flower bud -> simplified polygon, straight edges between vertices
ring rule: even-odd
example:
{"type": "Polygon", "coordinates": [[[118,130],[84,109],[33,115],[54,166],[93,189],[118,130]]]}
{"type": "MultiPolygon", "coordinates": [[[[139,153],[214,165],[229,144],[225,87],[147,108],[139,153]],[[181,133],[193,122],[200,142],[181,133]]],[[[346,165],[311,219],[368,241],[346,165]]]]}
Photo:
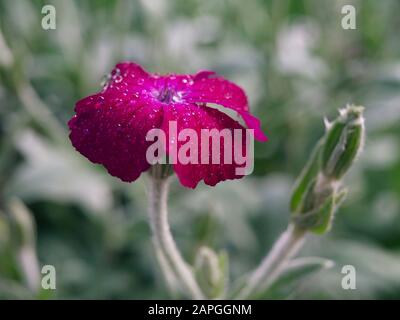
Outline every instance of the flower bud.
{"type": "Polygon", "coordinates": [[[314,186],[308,195],[310,199],[313,199],[312,206],[308,207],[309,210],[296,214],[292,214],[292,220],[296,225],[298,227],[312,232],[318,234],[322,234],[328,232],[331,228],[333,219],[336,211],[344,199],[347,193],[347,190],[343,188],[339,189],[334,188],[330,189],[319,190],[318,187],[314,186]]]}
{"type": "Polygon", "coordinates": [[[355,106],[352,105],[340,110],[340,116],[331,123],[326,122],[327,131],[325,136],[320,139],[310,157],[307,164],[298,178],[292,194],[290,208],[292,212],[292,221],[297,227],[319,234],[327,232],[331,227],[335,212],[343,200],[346,194],[346,189],[342,188],[340,180],[349,169],[362,149],[364,134],[364,120],[362,115],[363,107],[355,106]]]}
{"type": "Polygon", "coordinates": [[[223,253],[218,255],[211,249],[207,247],[201,247],[198,252],[196,259],[195,266],[195,274],[199,284],[201,288],[208,298],[214,299],[215,298],[221,297],[224,292],[225,288],[226,281],[227,259],[227,255],[223,253]]]}
{"type": "Polygon", "coordinates": [[[323,173],[327,178],[335,180],[341,179],[351,166],[362,148],[364,137],[364,119],[362,115],[364,107],[351,105],[343,109],[339,110],[340,116],[332,123],[327,123],[327,132],[322,151],[321,158],[321,162],[323,173]]]}

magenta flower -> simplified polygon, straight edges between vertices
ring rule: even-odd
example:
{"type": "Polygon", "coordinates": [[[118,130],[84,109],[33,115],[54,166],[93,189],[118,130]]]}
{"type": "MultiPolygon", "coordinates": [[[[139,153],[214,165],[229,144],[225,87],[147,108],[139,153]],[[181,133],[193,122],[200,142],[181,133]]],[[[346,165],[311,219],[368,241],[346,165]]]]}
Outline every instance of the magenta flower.
{"type": "MultiPolygon", "coordinates": [[[[151,165],[146,158],[146,150],[154,142],[146,140],[146,135],[153,127],[167,130],[169,121],[176,121],[178,132],[185,128],[191,128],[200,133],[201,129],[245,129],[241,124],[222,112],[205,104],[214,103],[235,111],[240,115],[248,128],[253,129],[255,139],[261,141],[268,140],[260,128],[260,121],[250,114],[246,95],[240,87],[210,71],[201,71],[194,75],[178,75],[172,74],[163,76],[148,73],[140,66],[131,62],[123,62],[116,65],[102,91],[78,101],[75,110],[75,114],[68,124],[71,131],[70,138],[74,147],[92,162],[104,165],[110,174],[128,182],[136,180],[141,173],[149,169],[151,165]]],[[[202,179],[207,184],[213,186],[221,181],[243,177],[235,173],[236,164],[199,164],[183,164],[179,162],[172,166],[180,181],[184,186],[194,188],[202,179]]],[[[167,155],[171,150],[166,146],[167,155]]],[[[223,154],[223,143],[220,148],[223,154]]],[[[178,146],[183,143],[178,141],[178,146]]]]}

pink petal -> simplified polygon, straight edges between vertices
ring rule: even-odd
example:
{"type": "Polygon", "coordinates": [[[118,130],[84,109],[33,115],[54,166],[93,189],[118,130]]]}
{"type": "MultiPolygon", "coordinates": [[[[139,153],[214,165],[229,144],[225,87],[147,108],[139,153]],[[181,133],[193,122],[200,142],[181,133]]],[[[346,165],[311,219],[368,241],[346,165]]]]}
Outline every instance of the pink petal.
{"type": "Polygon", "coordinates": [[[248,127],[249,128],[254,129],[256,140],[263,141],[267,141],[267,138],[263,132],[260,125],[260,121],[249,113],[249,110],[247,98],[243,90],[235,84],[221,77],[211,77],[214,73],[210,71],[202,71],[193,76],[194,82],[192,86],[185,92],[185,101],[193,103],[215,103],[236,111],[243,119],[248,127]]]}
{"type": "Polygon", "coordinates": [[[137,98],[135,99],[141,98],[154,99],[154,89],[159,77],[151,75],[140,66],[132,62],[121,62],[116,65],[109,75],[102,91],[103,96],[120,101],[128,99],[137,98]]]}
{"type": "Polygon", "coordinates": [[[70,140],[75,148],[92,162],[104,165],[110,174],[128,182],[136,180],[142,172],[147,170],[150,166],[146,159],[146,151],[151,142],[145,141],[145,136],[150,129],[158,127],[162,124],[163,111],[161,107],[152,103],[150,104],[143,100],[131,99],[119,100],[113,95],[96,94],[81,100],[76,105],[76,114],[68,123],[71,131],[70,140]]]}
{"type": "Polygon", "coordinates": [[[167,88],[174,88],[172,89],[176,92],[186,91],[193,83],[193,78],[189,75],[168,74],[170,75],[163,76],[161,77],[164,81],[163,86],[167,88]]]}
{"type": "Polygon", "coordinates": [[[127,82],[131,85],[141,86],[153,76],[146,71],[139,65],[135,63],[127,61],[128,62],[122,62],[117,64],[111,73],[112,78],[116,84],[123,82],[127,82]]]}
{"type": "Polygon", "coordinates": [[[248,112],[240,112],[239,113],[245,122],[248,128],[253,129],[254,131],[254,136],[257,141],[265,142],[268,141],[268,137],[265,135],[261,128],[261,122],[259,119],[248,112]]]}
{"type": "Polygon", "coordinates": [[[194,75],[193,79],[195,80],[193,81],[198,81],[204,78],[207,78],[213,75],[215,75],[215,72],[210,70],[203,70],[201,71],[200,71],[194,75]]]}
{"type": "Polygon", "coordinates": [[[232,109],[238,112],[245,111],[249,111],[247,98],[243,90],[238,86],[231,82],[220,77],[211,78],[203,76],[201,74],[196,77],[200,80],[195,81],[187,95],[185,97],[188,102],[216,103],[232,109]]]}
{"type": "MultiPolygon", "coordinates": [[[[200,106],[193,104],[180,104],[174,103],[164,110],[164,121],[162,127],[166,133],[169,132],[170,121],[177,121],[177,133],[186,128],[191,128],[197,133],[198,141],[198,146],[197,150],[198,156],[198,164],[183,164],[176,158],[177,162],[174,166],[174,170],[178,177],[182,185],[191,188],[195,188],[198,183],[202,180],[208,185],[213,186],[222,181],[230,179],[238,179],[244,176],[236,174],[236,168],[244,166],[235,164],[234,159],[234,150],[231,151],[233,162],[232,164],[223,164],[224,144],[222,138],[220,146],[219,164],[212,164],[211,143],[210,144],[209,164],[200,164],[201,160],[201,129],[216,129],[221,130],[226,128],[231,130],[236,129],[242,130],[242,145],[244,155],[245,153],[245,129],[237,122],[218,110],[204,106],[200,106]]],[[[177,144],[177,150],[188,141],[180,141],[167,133],[167,139],[171,144],[177,144]]],[[[166,149],[171,158],[172,147],[166,149]]]]}

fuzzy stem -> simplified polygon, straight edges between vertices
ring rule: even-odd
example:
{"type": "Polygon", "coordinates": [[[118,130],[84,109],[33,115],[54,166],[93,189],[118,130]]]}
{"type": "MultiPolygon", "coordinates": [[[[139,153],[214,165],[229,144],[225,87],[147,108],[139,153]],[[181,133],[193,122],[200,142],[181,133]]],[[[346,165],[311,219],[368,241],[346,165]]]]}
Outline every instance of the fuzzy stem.
{"type": "Polygon", "coordinates": [[[167,262],[182,286],[190,295],[194,299],[203,299],[204,297],[196,281],[191,268],[183,259],[178,249],[171,233],[168,221],[167,199],[169,182],[167,178],[159,178],[150,177],[149,200],[149,215],[151,227],[153,235],[153,241],[156,251],[161,252],[167,262]]]}
{"type": "Polygon", "coordinates": [[[277,279],[291,258],[296,254],[303,244],[306,231],[298,228],[294,225],[290,224],[287,229],[274,244],[270,252],[262,261],[249,277],[247,283],[239,293],[237,298],[242,299],[247,298],[253,294],[266,289],[277,279]]]}
{"type": "Polygon", "coordinates": [[[179,284],[176,278],[175,274],[171,268],[171,267],[163,253],[159,247],[155,245],[155,250],[156,256],[166,284],[167,289],[172,297],[175,299],[178,297],[179,289],[179,284]]]}

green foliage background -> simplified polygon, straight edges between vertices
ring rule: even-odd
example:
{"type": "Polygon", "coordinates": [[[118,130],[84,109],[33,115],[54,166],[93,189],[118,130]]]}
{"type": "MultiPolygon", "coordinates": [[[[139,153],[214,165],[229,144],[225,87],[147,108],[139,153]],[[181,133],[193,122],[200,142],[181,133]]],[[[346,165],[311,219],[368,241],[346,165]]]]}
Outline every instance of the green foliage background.
{"type": "Polygon", "coordinates": [[[125,184],[106,174],[103,168],[92,164],[75,152],[69,142],[66,123],[72,115],[75,101],[100,89],[101,78],[120,60],[134,60],[153,72],[193,73],[201,69],[212,69],[241,85],[247,91],[253,112],[260,117],[270,142],[256,145],[255,174],[242,180],[224,183],[212,188],[201,185],[195,190],[184,189],[174,180],[170,202],[171,223],[179,246],[188,260],[193,261],[196,250],[201,244],[228,251],[230,258],[231,277],[236,278],[254,268],[287,224],[289,215],[288,204],[292,185],[315,143],[324,131],[322,117],[335,118],[337,109],[350,102],[366,106],[367,139],[364,153],[346,179],[350,194],[337,215],[332,232],[324,237],[310,236],[300,255],[324,257],[336,261],[333,267],[287,281],[264,298],[357,299],[361,298],[382,299],[400,298],[400,59],[398,38],[400,2],[395,0],[332,1],[328,0],[230,0],[60,1],[0,0],[0,9],[0,225],[0,298],[130,298],[169,298],[151,248],[146,212],[146,176],[132,184],[125,184]],[[57,290],[36,293],[29,290],[26,275],[32,281],[45,263],[54,265],[57,272],[57,290]],[[41,7],[46,4],[55,5],[57,12],[57,29],[45,31],[41,27],[41,7]],[[341,29],[341,6],[352,3],[357,11],[357,30],[341,29]],[[357,269],[357,290],[341,289],[342,267],[349,264],[357,269]]]}

